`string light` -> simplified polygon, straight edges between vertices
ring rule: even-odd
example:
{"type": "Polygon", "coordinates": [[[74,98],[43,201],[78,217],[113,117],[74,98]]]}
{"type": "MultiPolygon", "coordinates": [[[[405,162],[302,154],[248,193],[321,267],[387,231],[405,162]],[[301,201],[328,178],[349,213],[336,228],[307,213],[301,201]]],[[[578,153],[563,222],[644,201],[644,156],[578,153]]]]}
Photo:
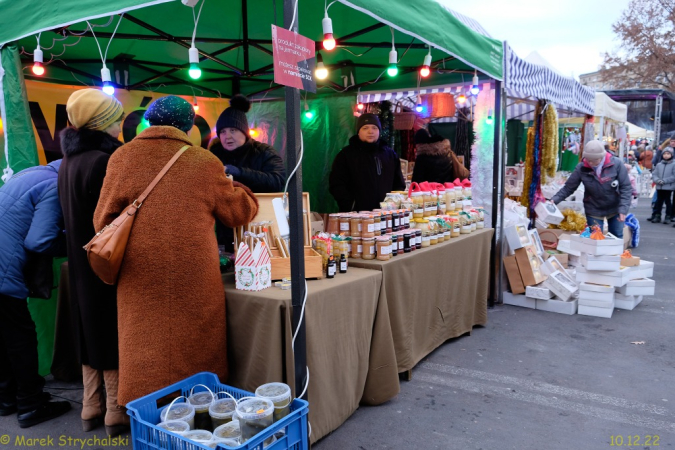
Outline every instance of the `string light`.
{"type": "Polygon", "coordinates": [[[359,111],[363,111],[363,110],[365,106],[363,103],[359,102],[358,101],[357,108],[359,111]]]}
{"type": "Polygon", "coordinates": [[[488,116],[486,120],[486,124],[491,125],[493,124],[493,120],[492,116],[493,112],[491,107],[489,110],[488,116]]]}
{"type": "Polygon", "coordinates": [[[418,95],[417,99],[417,103],[415,108],[416,112],[421,113],[423,112],[424,108],[422,104],[421,96],[418,95]]]}
{"type": "Polygon", "coordinates": [[[260,133],[258,129],[254,128],[253,128],[249,130],[249,134],[252,138],[256,138],[258,137],[260,133]]]}
{"type": "Polygon", "coordinates": [[[45,68],[43,64],[43,52],[40,48],[39,43],[33,54],[34,58],[34,63],[32,67],[32,71],[34,75],[38,76],[42,76],[45,72],[45,68]]]}
{"type": "Polygon", "coordinates": [[[193,96],[193,108],[196,114],[199,110],[199,106],[197,102],[196,96],[193,96]]]}
{"type": "Polygon", "coordinates": [[[323,45],[324,50],[329,51],[334,50],[336,46],[336,42],[333,35],[332,20],[330,19],[326,9],[324,19],[322,20],[323,36],[324,34],[323,45]]]}
{"type": "Polygon", "coordinates": [[[306,100],[305,101],[304,106],[305,112],[304,114],[306,119],[310,121],[314,118],[314,112],[310,110],[308,104],[306,100]]]}
{"type": "Polygon", "coordinates": [[[395,48],[394,37],[394,33],[393,28],[391,29],[392,35],[392,49],[389,53],[389,65],[387,69],[387,74],[391,77],[396,77],[398,74],[398,69],[397,65],[398,61],[397,52],[395,48]]]}
{"type": "Polygon", "coordinates": [[[315,75],[317,79],[322,80],[326,79],[328,76],[328,70],[325,66],[323,62],[323,58],[319,51],[318,53],[317,51],[317,64],[315,72],[315,75]]]}
{"type": "Polygon", "coordinates": [[[425,56],[423,64],[420,70],[420,76],[423,78],[427,78],[430,74],[430,67],[432,59],[431,51],[431,47],[429,47],[429,53],[425,56]]]}
{"type": "Polygon", "coordinates": [[[114,95],[115,89],[111,82],[111,76],[110,71],[105,64],[101,70],[101,78],[103,82],[103,86],[102,91],[106,94],[110,96],[114,95]]]}
{"type": "Polygon", "coordinates": [[[202,72],[199,66],[199,53],[197,47],[191,46],[189,50],[189,60],[190,64],[189,69],[189,76],[193,79],[198,79],[202,76],[202,72]]]}
{"type": "Polygon", "coordinates": [[[467,99],[465,95],[464,94],[460,94],[457,98],[457,102],[460,104],[464,104],[465,103],[467,99]]]}
{"type": "Polygon", "coordinates": [[[480,89],[478,82],[477,71],[475,71],[474,74],[472,82],[472,86],[470,90],[471,94],[475,96],[479,95],[480,89]]]}

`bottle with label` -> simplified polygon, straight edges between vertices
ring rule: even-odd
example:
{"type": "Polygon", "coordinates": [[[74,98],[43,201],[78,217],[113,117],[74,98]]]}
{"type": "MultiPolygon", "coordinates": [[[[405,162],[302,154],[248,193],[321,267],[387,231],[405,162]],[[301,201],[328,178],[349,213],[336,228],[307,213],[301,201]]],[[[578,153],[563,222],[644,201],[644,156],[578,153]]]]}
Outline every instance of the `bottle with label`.
{"type": "Polygon", "coordinates": [[[330,255],[327,266],[327,278],[334,278],[336,274],[337,266],[335,261],[334,256],[330,255]]]}
{"type": "Polygon", "coordinates": [[[339,263],[339,273],[343,274],[346,273],[347,273],[348,265],[347,258],[346,260],[345,254],[341,254],[340,260],[339,263]]]}

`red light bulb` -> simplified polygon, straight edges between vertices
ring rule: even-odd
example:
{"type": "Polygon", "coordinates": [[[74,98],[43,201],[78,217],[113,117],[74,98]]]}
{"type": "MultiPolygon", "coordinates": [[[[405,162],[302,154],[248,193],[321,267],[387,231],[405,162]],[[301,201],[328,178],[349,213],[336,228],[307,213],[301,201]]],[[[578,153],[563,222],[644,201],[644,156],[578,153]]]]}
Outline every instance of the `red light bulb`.
{"type": "Polygon", "coordinates": [[[40,76],[44,75],[45,71],[45,69],[41,62],[35,62],[32,67],[32,71],[34,75],[39,76],[40,76]]]}

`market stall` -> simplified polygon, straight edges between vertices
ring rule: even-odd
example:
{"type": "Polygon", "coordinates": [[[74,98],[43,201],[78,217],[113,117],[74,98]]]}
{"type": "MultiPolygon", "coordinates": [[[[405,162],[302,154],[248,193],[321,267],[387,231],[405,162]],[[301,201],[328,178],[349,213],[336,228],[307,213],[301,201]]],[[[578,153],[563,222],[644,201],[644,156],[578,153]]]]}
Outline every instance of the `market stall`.
{"type": "MultiPolygon", "coordinates": [[[[41,162],[33,130],[45,132],[58,145],[57,134],[67,123],[56,114],[54,123],[43,124],[27,100],[24,78],[56,84],[101,86],[111,93],[115,89],[181,95],[203,106],[203,97],[219,98],[242,92],[262,103],[255,108],[265,109],[282,85],[275,84],[270,25],[283,26],[315,39],[324,38],[321,57],[309,64],[332,71],[317,78],[321,96],[305,98],[304,117],[309,121],[309,104],[340,102],[346,97],[353,100],[358,89],[376,84],[383,89],[398,89],[417,85],[419,67],[435,70],[432,82],[445,85],[462,81],[459,71],[480,72],[481,80],[491,79],[492,93],[481,100],[481,121],[487,124],[479,133],[484,139],[479,151],[492,155],[501,155],[502,42],[481,35],[465,25],[466,20],[434,1],[406,2],[347,0],[330,3],[285,0],[272,7],[263,0],[207,2],[192,10],[177,1],[156,1],[124,0],[109,6],[90,0],[45,14],[42,7],[11,3],[4,8],[0,30],[0,79],[3,132],[3,181],[18,171],[41,162]],[[223,37],[223,30],[241,30],[234,36],[223,37]],[[488,123],[490,106],[494,108],[493,125],[488,123]],[[326,18],[333,24],[326,28],[326,18]]],[[[321,344],[313,332],[322,320],[334,319],[320,306],[311,281],[305,284],[305,240],[303,230],[303,154],[308,189],[313,194],[324,190],[329,158],[344,144],[331,133],[317,132],[313,137],[311,131],[348,129],[350,125],[343,119],[331,125],[329,116],[301,126],[302,102],[299,90],[286,86],[279,119],[272,128],[261,119],[254,123],[262,138],[278,140],[290,177],[288,188],[289,239],[288,251],[291,280],[290,324],[284,319],[284,336],[296,335],[292,361],[288,357],[288,341],[278,358],[295,367],[275,374],[295,377],[284,380],[300,394],[307,385],[310,392],[318,392],[327,378],[309,377],[305,367],[320,363],[313,362],[312,350],[326,346],[324,357],[333,358],[342,346],[321,344]],[[302,313],[306,306],[307,313],[303,322],[302,313]]],[[[335,417],[318,393],[312,421],[322,424],[316,438],[336,428],[353,410],[358,401],[378,403],[395,394],[393,387],[385,393],[350,396],[341,396],[335,417]]],[[[143,126],[139,118],[155,94],[150,94],[128,115],[123,126],[131,130],[123,139],[128,140],[143,126]]],[[[487,189],[491,177],[494,183],[502,160],[494,156],[491,173],[479,182],[487,199],[499,197],[487,189]]],[[[202,143],[212,138],[211,124],[204,120],[194,130],[202,143]]],[[[360,354],[359,370],[348,377],[353,386],[362,386],[364,357],[360,354]]],[[[370,302],[372,323],[382,324],[382,303],[370,302]]],[[[244,333],[235,333],[230,343],[244,349],[251,342],[244,333]]],[[[343,292],[337,279],[318,281],[335,295],[343,292]]],[[[486,296],[483,283],[468,301],[471,305],[486,296]]],[[[485,266],[486,251],[470,256],[477,267],[485,266]]],[[[376,285],[377,275],[363,273],[364,284],[376,285]]],[[[329,200],[316,202],[324,212],[330,212],[329,200]]],[[[237,384],[251,386],[248,381],[237,379],[237,368],[232,368],[237,384]]],[[[494,202],[490,211],[496,224],[498,202],[494,202]]],[[[367,376],[363,392],[371,393],[367,376]]],[[[280,292],[269,290],[262,294],[274,296],[280,292]]],[[[374,333],[370,324],[360,331],[374,333]]],[[[468,322],[481,323],[480,314],[468,322]]],[[[382,293],[372,292],[372,298],[381,299],[382,293]]]]}

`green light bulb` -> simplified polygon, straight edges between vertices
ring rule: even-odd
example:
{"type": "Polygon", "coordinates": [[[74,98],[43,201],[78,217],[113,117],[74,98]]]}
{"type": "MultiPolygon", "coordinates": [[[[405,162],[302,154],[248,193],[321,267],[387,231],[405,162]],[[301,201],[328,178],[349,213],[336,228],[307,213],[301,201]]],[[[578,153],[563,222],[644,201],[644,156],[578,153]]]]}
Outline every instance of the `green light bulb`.
{"type": "Polygon", "coordinates": [[[394,77],[398,75],[398,68],[396,64],[390,64],[387,70],[387,74],[391,77],[394,77]]]}
{"type": "Polygon", "coordinates": [[[202,76],[202,72],[198,64],[194,63],[191,63],[189,69],[189,76],[193,79],[198,79],[202,76]]]}

